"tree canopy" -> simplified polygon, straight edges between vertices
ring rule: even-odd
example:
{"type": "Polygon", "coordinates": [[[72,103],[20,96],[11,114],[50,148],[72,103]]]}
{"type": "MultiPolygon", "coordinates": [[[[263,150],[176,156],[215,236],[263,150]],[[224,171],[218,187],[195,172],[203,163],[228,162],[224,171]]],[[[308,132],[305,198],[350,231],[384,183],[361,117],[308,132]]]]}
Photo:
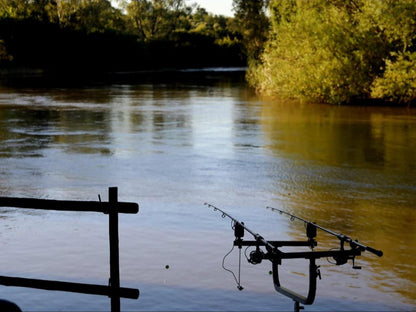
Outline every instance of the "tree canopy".
{"type": "Polygon", "coordinates": [[[416,96],[416,2],[412,0],[308,0],[272,0],[269,6],[271,27],[268,41],[260,58],[262,62],[251,66],[248,76],[249,81],[260,92],[275,96],[297,98],[330,103],[344,103],[360,99],[381,99],[403,104],[414,103],[416,96]]]}
{"type": "Polygon", "coordinates": [[[234,18],[210,14],[204,9],[195,4],[187,5],[184,0],[118,0],[119,7],[113,7],[111,0],[0,0],[0,67],[15,66],[31,67],[80,68],[94,67],[90,70],[115,68],[134,69],[169,67],[240,66],[245,64],[245,56],[242,47],[242,36],[239,25],[235,22],[234,18]]]}
{"type": "Polygon", "coordinates": [[[247,55],[250,60],[257,60],[263,51],[264,44],[267,39],[269,20],[267,16],[267,9],[269,0],[252,0],[248,1],[244,0],[233,0],[233,7],[235,14],[235,18],[240,25],[245,49],[247,55]]]}

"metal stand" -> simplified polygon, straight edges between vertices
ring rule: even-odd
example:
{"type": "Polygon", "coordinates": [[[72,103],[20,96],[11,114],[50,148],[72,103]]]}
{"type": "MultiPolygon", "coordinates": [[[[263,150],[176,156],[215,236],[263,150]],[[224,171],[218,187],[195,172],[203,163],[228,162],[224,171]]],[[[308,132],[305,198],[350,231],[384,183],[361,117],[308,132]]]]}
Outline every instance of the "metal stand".
{"type": "Polygon", "coordinates": [[[299,301],[294,301],[294,312],[301,312],[299,311],[304,309],[304,307],[300,305],[299,301]]]}
{"type": "MultiPolygon", "coordinates": [[[[272,264],[273,283],[276,291],[294,300],[294,311],[297,312],[305,308],[299,304],[308,305],[313,304],[316,294],[317,278],[321,279],[320,267],[316,265],[316,259],[323,258],[332,258],[335,265],[343,265],[352,259],[353,269],[361,269],[361,266],[355,266],[355,257],[361,255],[361,251],[369,251],[380,257],[383,255],[383,251],[366,246],[347,236],[333,232],[312,222],[305,220],[287,212],[275,208],[267,207],[275,211],[286,214],[290,216],[291,220],[298,219],[306,224],[307,241],[267,241],[259,234],[251,230],[242,222],[240,222],[224,211],[210,204],[204,203],[210,207],[222,213],[222,217],[228,217],[233,221],[232,226],[235,238],[234,245],[240,249],[244,246],[252,246],[257,248],[251,252],[247,258],[248,262],[252,264],[257,264],[261,263],[263,259],[269,260],[272,264]],[[281,264],[283,259],[305,259],[309,260],[309,285],[307,295],[305,296],[287,288],[281,286],[278,269],[281,264]],[[338,238],[340,243],[339,249],[326,251],[314,251],[314,248],[317,244],[316,237],[318,228],[338,238]],[[286,252],[279,250],[279,247],[303,247],[309,247],[312,251],[286,252]],[[244,231],[249,232],[255,240],[243,241],[244,231]],[[350,247],[348,250],[344,248],[345,243],[349,243],[350,247]],[[265,252],[259,247],[264,247],[267,251],[265,252]]],[[[241,286],[238,280],[238,284],[239,290],[241,286]]]]}

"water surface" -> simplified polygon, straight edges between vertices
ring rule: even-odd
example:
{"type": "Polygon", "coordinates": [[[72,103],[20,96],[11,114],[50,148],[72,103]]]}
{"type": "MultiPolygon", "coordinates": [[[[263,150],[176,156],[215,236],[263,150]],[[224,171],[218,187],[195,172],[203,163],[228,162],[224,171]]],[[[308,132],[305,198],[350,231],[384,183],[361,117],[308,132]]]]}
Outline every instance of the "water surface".
{"type": "MultiPolygon", "coordinates": [[[[3,81],[0,87],[0,195],[77,200],[97,200],[98,193],[106,200],[108,186],[119,186],[119,200],[139,202],[140,214],[120,216],[120,264],[122,285],[141,289],[140,300],[122,300],[122,309],[129,311],[251,311],[292,310],[292,301],[274,292],[269,262],[254,266],[243,260],[242,281],[245,291],[239,292],[232,276],[221,268],[222,259],[231,248],[234,237],[228,220],[203,205],[208,202],[221,207],[271,241],[304,238],[303,224],[294,222],[265,208],[271,206],[287,210],[334,230],[360,239],[363,243],[385,251],[382,259],[366,252],[356,260],[363,270],[353,270],[350,265],[336,267],[321,259],[322,280],[318,281],[317,300],[306,310],[345,311],[414,310],[415,306],[416,266],[413,260],[416,255],[415,204],[416,200],[416,115],[413,109],[397,108],[328,106],[263,99],[254,95],[243,82],[243,73],[205,72],[169,73],[168,77],[131,77],[126,75],[101,83],[63,83],[43,80],[3,81]]],[[[106,216],[92,213],[64,213],[0,208],[1,275],[20,276],[108,284],[108,228],[106,216]]],[[[109,298],[1,286],[0,297],[10,299],[27,311],[85,310],[98,311],[110,309],[109,298]]],[[[282,265],[284,281],[296,290],[304,290],[306,262],[288,261],[282,265]]],[[[318,240],[322,250],[338,246],[337,240],[318,232],[318,240]]],[[[238,254],[236,249],[226,260],[227,267],[237,270],[238,254]]]]}

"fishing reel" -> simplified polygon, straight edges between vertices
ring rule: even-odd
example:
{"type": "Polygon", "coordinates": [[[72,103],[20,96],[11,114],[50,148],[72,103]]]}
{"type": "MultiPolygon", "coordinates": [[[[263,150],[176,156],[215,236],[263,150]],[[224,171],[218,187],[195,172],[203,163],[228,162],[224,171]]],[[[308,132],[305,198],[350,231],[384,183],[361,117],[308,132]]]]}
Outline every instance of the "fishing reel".
{"type": "MultiPolygon", "coordinates": [[[[347,253],[344,249],[344,242],[342,239],[340,242],[340,248],[339,253],[334,254],[332,257],[335,261],[334,265],[342,265],[347,264],[348,260],[352,260],[352,268],[355,269],[360,269],[363,267],[359,266],[355,266],[355,257],[360,254],[355,254],[347,253]]],[[[358,251],[359,253],[360,248],[353,244],[350,244],[352,252],[353,251],[358,251]]]]}
{"type": "Polygon", "coordinates": [[[352,260],[352,268],[355,269],[359,270],[363,268],[360,266],[356,266],[355,263],[355,255],[349,255],[341,253],[336,255],[335,255],[332,257],[335,261],[334,265],[343,265],[347,263],[349,261],[347,260],[352,260]]]}
{"type": "MultiPolygon", "coordinates": [[[[258,245],[257,245],[255,250],[251,251],[248,257],[246,256],[247,257],[247,261],[252,264],[260,264],[265,257],[265,255],[258,245]]],[[[235,222],[233,226],[234,228],[235,241],[239,248],[243,247],[242,246],[242,239],[244,236],[244,222],[238,223],[240,222],[235,222]]]]}
{"type": "Polygon", "coordinates": [[[248,258],[247,259],[249,263],[256,265],[256,264],[260,264],[265,257],[265,255],[263,251],[257,246],[255,250],[251,251],[248,258]]]}

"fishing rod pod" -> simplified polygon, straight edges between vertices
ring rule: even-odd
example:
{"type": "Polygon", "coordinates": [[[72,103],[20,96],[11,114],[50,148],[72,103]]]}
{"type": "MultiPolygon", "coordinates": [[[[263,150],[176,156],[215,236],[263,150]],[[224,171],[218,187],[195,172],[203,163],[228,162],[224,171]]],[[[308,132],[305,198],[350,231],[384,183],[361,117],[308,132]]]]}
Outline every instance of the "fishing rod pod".
{"type": "MultiPolygon", "coordinates": [[[[229,217],[233,222],[233,226],[235,238],[233,245],[238,247],[241,251],[242,246],[252,246],[256,249],[251,251],[247,259],[250,264],[258,264],[265,260],[271,261],[274,287],[277,292],[294,300],[294,311],[297,312],[304,308],[299,304],[309,305],[313,304],[316,294],[317,278],[321,279],[320,266],[316,265],[316,259],[323,258],[333,258],[335,262],[329,262],[337,265],[344,265],[351,259],[353,269],[361,269],[361,266],[355,266],[355,257],[361,255],[361,251],[369,251],[380,257],[383,255],[382,251],[364,245],[353,240],[347,236],[333,232],[320,226],[313,222],[308,221],[294,215],[278,209],[270,207],[267,208],[289,216],[291,221],[295,219],[302,221],[306,224],[306,241],[267,241],[260,235],[248,229],[244,222],[240,222],[224,211],[219,208],[207,203],[204,204],[222,213],[222,218],[229,217]],[[283,259],[305,259],[309,260],[309,286],[306,296],[302,295],[297,292],[282,286],[279,277],[279,265],[281,265],[283,259]],[[316,239],[318,228],[328,233],[337,237],[340,241],[340,248],[337,250],[332,249],[327,251],[315,251],[314,249],[317,245],[316,239]],[[309,247],[312,251],[284,252],[279,250],[279,247],[309,247]],[[243,240],[245,230],[254,237],[254,240],[243,240]],[[344,242],[349,243],[350,249],[345,249],[344,242]],[[265,252],[259,247],[264,247],[267,251],[265,252]]],[[[238,281],[238,289],[242,290],[242,287],[238,281]]]]}
{"type": "Polygon", "coordinates": [[[268,206],[266,208],[279,213],[280,214],[284,214],[289,216],[291,221],[295,219],[299,220],[305,223],[307,227],[307,236],[309,237],[308,227],[315,227],[315,229],[311,233],[314,231],[314,237],[316,237],[316,228],[318,228],[323,231],[338,238],[340,241],[340,249],[343,249],[344,242],[348,242],[352,248],[358,248],[362,251],[368,251],[380,257],[383,255],[383,251],[375,249],[369,246],[364,245],[358,242],[358,240],[354,240],[347,236],[343,234],[337,233],[323,227],[313,222],[308,221],[295,215],[279,209],[268,206]]]}

